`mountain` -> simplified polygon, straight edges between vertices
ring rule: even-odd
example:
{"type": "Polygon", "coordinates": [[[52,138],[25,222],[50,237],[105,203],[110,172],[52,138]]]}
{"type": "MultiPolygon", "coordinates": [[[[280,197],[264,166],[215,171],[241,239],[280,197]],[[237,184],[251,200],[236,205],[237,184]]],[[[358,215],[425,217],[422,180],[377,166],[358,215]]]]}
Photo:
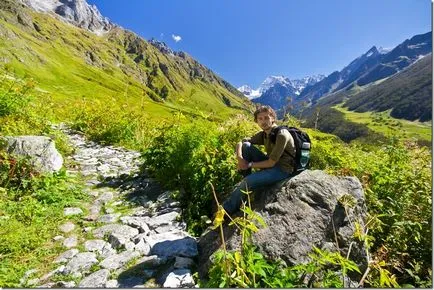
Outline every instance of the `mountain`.
{"type": "Polygon", "coordinates": [[[400,71],[432,51],[432,31],[424,34],[418,35],[406,40],[392,50],[378,49],[374,46],[361,56],[357,58],[340,71],[335,71],[321,81],[302,91],[300,95],[295,100],[298,104],[304,101],[312,104],[316,103],[318,99],[352,85],[354,83],[361,86],[386,78],[400,71]]]}
{"type": "Polygon", "coordinates": [[[252,99],[256,98],[260,96],[260,94],[259,90],[253,90],[250,86],[246,85],[244,85],[240,87],[239,86],[238,91],[239,91],[243,94],[248,98],[251,100],[252,99]]]}
{"type": "Polygon", "coordinates": [[[342,103],[349,110],[359,112],[365,112],[370,111],[381,112],[391,110],[390,115],[395,118],[424,122],[432,119],[432,52],[426,56],[423,57],[404,69],[383,81],[372,83],[363,87],[353,86],[328,95],[320,99],[315,106],[308,109],[302,113],[306,117],[315,114],[316,108],[329,108],[342,103]]]}
{"type": "Polygon", "coordinates": [[[202,111],[217,117],[235,114],[241,110],[249,110],[253,107],[248,99],[235,88],[185,52],[173,52],[164,43],[153,40],[147,41],[134,33],[112,23],[100,14],[95,6],[90,6],[83,0],[48,0],[1,0],[0,5],[0,60],[4,64],[0,69],[0,74],[3,69],[11,71],[18,77],[31,77],[37,82],[40,89],[49,93],[57,100],[67,103],[74,103],[78,97],[102,100],[116,100],[136,105],[141,104],[150,115],[159,117],[172,115],[175,110],[195,115],[202,111]]]}
{"type": "Polygon", "coordinates": [[[276,109],[278,109],[285,105],[288,101],[288,97],[292,98],[300,94],[306,87],[310,86],[323,79],[324,75],[315,75],[313,76],[307,76],[301,79],[290,80],[289,78],[282,76],[269,76],[264,80],[258,89],[254,90],[249,85],[243,85],[237,89],[254,102],[270,106],[276,109]]]}
{"type": "Polygon", "coordinates": [[[39,12],[48,13],[53,13],[59,16],[60,19],[64,21],[72,24],[78,27],[86,29],[100,35],[109,31],[116,26],[107,17],[103,17],[95,5],[90,5],[84,0],[19,0],[24,4],[33,9],[39,12]]]}

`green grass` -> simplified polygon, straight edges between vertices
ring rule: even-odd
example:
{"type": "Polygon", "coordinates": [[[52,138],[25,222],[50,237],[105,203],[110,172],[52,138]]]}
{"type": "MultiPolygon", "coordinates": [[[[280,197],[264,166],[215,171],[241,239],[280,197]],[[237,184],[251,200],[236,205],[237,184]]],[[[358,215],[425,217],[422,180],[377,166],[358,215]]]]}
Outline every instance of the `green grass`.
{"type": "Polygon", "coordinates": [[[390,110],[383,112],[376,113],[370,112],[359,113],[357,112],[349,111],[340,105],[332,107],[343,113],[348,120],[358,123],[365,124],[371,129],[376,132],[381,133],[387,136],[398,136],[407,139],[414,138],[425,141],[431,141],[432,137],[432,122],[414,122],[390,117],[390,110]]]}

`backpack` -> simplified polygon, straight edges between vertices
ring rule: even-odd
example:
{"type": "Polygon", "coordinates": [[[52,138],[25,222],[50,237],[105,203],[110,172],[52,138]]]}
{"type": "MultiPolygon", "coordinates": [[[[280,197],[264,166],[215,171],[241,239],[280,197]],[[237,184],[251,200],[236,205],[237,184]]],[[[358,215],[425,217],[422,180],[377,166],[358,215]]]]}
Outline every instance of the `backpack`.
{"type": "Polygon", "coordinates": [[[283,129],[287,129],[290,133],[293,139],[294,139],[294,143],[296,152],[294,157],[290,152],[286,151],[294,160],[293,168],[294,168],[293,174],[297,174],[305,170],[309,165],[310,159],[310,155],[311,141],[309,135],[297,128],[293,127],[281,126],[277,126],[279,127],[273,128],[269,136],[272,143],[275,144],[278,132],[283,129]]]}

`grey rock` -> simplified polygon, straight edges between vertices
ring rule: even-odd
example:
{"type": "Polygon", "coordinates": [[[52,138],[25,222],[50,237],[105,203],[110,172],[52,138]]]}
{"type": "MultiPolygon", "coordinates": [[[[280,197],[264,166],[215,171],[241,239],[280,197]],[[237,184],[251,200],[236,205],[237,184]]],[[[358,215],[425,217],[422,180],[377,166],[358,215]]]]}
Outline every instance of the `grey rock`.
{"type": "Polygon", "coordinates": [[[114,197],[113,193],[108,191],[109,192],[104,192],[96,201],[97,203],[105,205],[106,204],[114,198],[114,197]]]}
{"type": "Polygon", "coordinates": [[[89,240],[84,243],[85,250],[91,252],[96,252],[101,256],[105,258],[111,255],[116,253],[116,252],[111,246],[108,242],[101,240],[89,240]]]}
{"type": "Polygon", "coordinates": [[[104,223],[113,223],[117,221],[120,215],[119,213],[115,213],[113,214],[109,214],[103,215],[98,218],[98,221],[104,223]]]}
{"type": "Polygon", "coordinates": [[[77,249],[71,249],[69,250],[68,250],[59,255],[53,262],[54,263],[62,263],[66,262],[72,258],[79,253],[79,250],[77,249]]]}
{"type": "MultiPolygon", "coordinates": [[[[354,229],[348,220],[357,221],[363,226],[367,214],[362,187],[356,177],[338,177],[329,175],[322,171],[318,170],[313,171],[307,170],[292,178],[283,181],[270,188],[256,190],[252,207],[264,220],[268,227],[262,228],[252,236],[253,242],[267,259],[276,260],[280,258],[289,265],[303,263],[310,260],[309,255],[315,246],[319,248],[329,247],[331,243],[335,243],[335,232],[343,255],[346,256],[351,243],[353,243],[350,259],[356,262],[362,272],[367,268],[363,244],[353,237],[354,229]],[[338,200],[345,195],[352,196],[356,202],[356,206],[348,211],[349,217],[346,216],[344,209],[338,200]]],[[[220,233],[215,230],[205,233],[199,240],[199,276],[204,278],[209,268],[210,262],[209,258],[221,245],[220,233]]],[[[224,233],[228,250],[239,248],[241,237],[232,226],[224,225],[224,233]]],[[[239,216],[238,212],[234,217],[239,216]]]]}
{"type": "Polygon", "coordinates": [[[40,281],[40,279],[38,278],[33,278],[35,279],[31,279],[26,282],[27,286],[33,286],[37,285],[40,281]]]}
{"type": "Polygon", "coordinates": [[[56,241],[64,240],[66,238],[60,235],[57,236],[53,237],[53,240],[56,241]]]}
{"type": "Polygon", "coordinates": [[[190,270],[186,269],[179,269],[169,273],[169,274],[166,278],[165,282],[163,283],[163,287],[166,288],[177,288],[190,287],[194,287],[195,285],[194,281],[190,272],[190,270]]]}
{"type": "Polygon", "coordinates": [[[105,288],[119,288],[119,284],[117,280],[108,280],[105,285],[105,288]]]}
{"type": "Polygon", "coordinates": [[[127,277],[123,279],[120,279],[118,280],[119,284],[119,288],[133,288],[142,287],[144,282],[144,278],[143,277],[131,276],[132,277],[127,277]]]}
{"type": "Polygon", "coordinates": [[[76,236],[72,236],[68,238],[66,238],[63,242],[63,246],[67,248],[71,248],[77,246],[78,242],[78,240],[76,236]]]}
{"type": "Polygon", "coordinates": [[[9,136],[0,138],[5,141],[5,150],[9,153],[24,157],[28,157],[36,170],[42,173],[49,173],[59,171],[62,167],[63,163],[63,159],[59,152],[56,150],[54,142],[49,137],[41,136],[18,136],[12,137],[9,136]]]}
{"type": "Polygon", "coordinates": [[[75,227],[74,223],[70,222],[68,222],[60,226],[59,227],[59,228],[62,232],[67,233],[72,231],[76,228],[75,227]]]}
{"type": "Polygon", "coordinates": [[[73,281],[60,281],[56,283],[56,286],[60,288],[74,288],[76,285],[77,284],[73,281]]]}
{"type": "Polygon", "coordinates": [[[184,232],[177,231],[175,232],[171,232],[153,235],[145,238],[146,242],[151,246],[151,250],[150,254],[155,255],[169,257],[181,256],[188,257],[194,257],[198,255],[197,245],[196,240],[184,232]]]}
{"type": "Polygon", "coordinates": [[[110,271],[106,269],[102,269],[100,270],[95,272],[86,277],[79,283],[78,287],[83,288],[98,288],[105,287],[107,282],[107,280],[110,274],[110,271]]]}
{"type": "Polygon", "coordinates": [[[78,254],[69,261],[65,268],[63,272],[64,275],[72,274],[70,275],[78,274],[82,271],[86,271],[90,269],[92,265],[98,263],[98,261],[96,258],[96,253],[85,252],[84,253],[80,253],[78,254]]]}
{"type": "Polygon", "coordinates": [[[149,244],[147,243],[142,239],[138,243],[134,245],[134,250],[135,250],[143,255],[149,255],[151,248],[149,244]]]}
{"type": "Polygon", "coordinates": [[[27,271],[26,271],[22,278],[20,280],[20,284],[23,285],[24,285],[28,278],[33,274],[37,273],[39,271],[35,269],[31,269],[27,271]]]}
{"type": "Polygon", "coordinates": [[[72,207],[67,207],[69,208],[64,208],[64,215],[67,216],[75,215],[79,215],[83,214],[83,212],[80,208],[72,207]]]}
{"type": "Polygon", "coordinates": [[[150,231],[150,230],[146,222],[146,219],[142,217],[130,216],[124,216],[120,218],[120,219],[122,223],[138,229],[139,229],[140,233],[146,233],[150,231]]]}
{"type": "Polygon", "coordinates": [[[126,251],[119,254],[114,254],[110,256],[103,260],[100,264],[101,267],[112,270],[113,269],[117,269],[121,267],[127,263],[132,259],[137,257],[141,254],[137,252],[132,252],[126,251]]]}
{"type": "Polygon", "coordinates": [[[94,230],[93,233],[95,237],[102,238],[107,234],[115,233],[124,236],[129,239],[137,235],[140,232],[136,229],[126,225],[114,224],[110,224],[101,227],[94,230]]]}
{"type": "Polygon", "coordinates": [[[174,211],[171,211],[171,212],[160,215],[152,218],[148,218],[147,221],[148,226],[153,229],[164,225],[169,225],[176,221],[179,215],[178,212],[174,211]]]}
{"type": "Polygon", "coordinates": [[[194,266],[194,262],[192,259],[184,257],[181,257],[177,256],[175,260],[174,268],[179,269],[190,269],[194,266]]]}
{"type": "Polygon", "coordinates": [[[168,259],[164,257],[160,257],[156,255],[150,255],[152,256],[147,256],[140,258],[137,262],[137,263],[146,268],[155,268],[160,266],[166,263],[168,259]]]}

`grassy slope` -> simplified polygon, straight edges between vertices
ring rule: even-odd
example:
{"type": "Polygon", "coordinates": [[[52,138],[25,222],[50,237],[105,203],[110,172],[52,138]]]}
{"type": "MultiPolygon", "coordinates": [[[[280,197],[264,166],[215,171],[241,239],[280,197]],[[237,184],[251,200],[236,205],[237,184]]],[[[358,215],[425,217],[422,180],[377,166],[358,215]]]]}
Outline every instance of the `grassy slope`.
{"type": "Polygon", "coordinates": [[[365,124],[372,130],[383,134],[387,136],[401,136],[405,138],[414,138],[422,140],[431,141],[432,135],[432,122],[414,122],[390,117],[390,110],[384,112],[378,113],[367,112],[361,113],[350,111],[342,107],[342,104],[332,107],[344,113],[346,118],[350,121],[365,124]],[[380,121],[379,118],[383,118],[380,121]]]}
{"type": "Polygon", "coordinates": [[[195,115],[199,111],[211,113],[218,117],[224,117],[241,111],[226,106],[222,100],[221,95],[227,96],[233,107],[246,108],[250,106],[247,100],[235,95],[216,81],[188,78],[188,65],[196,62],[187,56],[185,60],[160,53],[156,48],[142,40],[145,49],[144,54],[152,65],[162,63],[166,64],[169,70],[168,76],[177,85],[175,89],[159,68],[152,82],[157,91],[165,85],[169,88],[169,95],[165,102],[155,102],[148,96],[156,94],[147,86],[146,79],[152,69],[139,62],[134,62],[135,53],[127,53],[124,46],[126,42],[124,38],[132,37],[133,33],[119,30],[102,37],[64,23],[44,14],[39,14],[24,8],[21,12],[31,19],[30,24],[25,25],[19,24],[12,13],[0,9],[0,43],[0,58],[4,60],[6,67],[20,77],[31,76],[37,81],[39,88],[48,92],[53,96],[53,100],[61,104],[72,104],[78,99],[113,99],[118,102],[142,108],[152,117],[159,118],[172,115],[174,109],[195,115]],[[39,31],[34,28],[35,23],[39,31]]]}

